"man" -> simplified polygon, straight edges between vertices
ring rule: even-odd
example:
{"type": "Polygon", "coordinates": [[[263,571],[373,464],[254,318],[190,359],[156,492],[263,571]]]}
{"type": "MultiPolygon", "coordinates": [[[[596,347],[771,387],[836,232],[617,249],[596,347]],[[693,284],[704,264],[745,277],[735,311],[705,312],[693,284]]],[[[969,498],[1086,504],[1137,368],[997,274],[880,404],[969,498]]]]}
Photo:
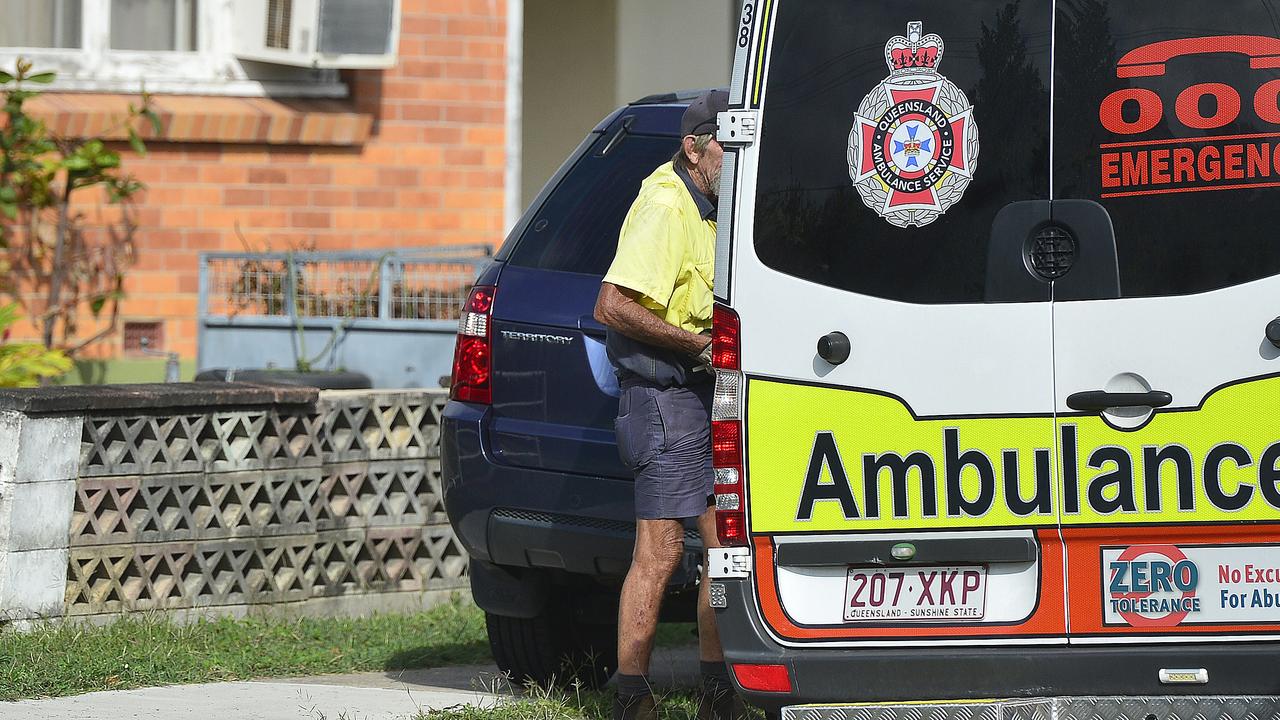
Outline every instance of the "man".
{"type": "MultiPolygon", "coordinates": [[[[634,474],[637,527],[633,559],[620,596],[617,693],[614,706],[614,720],[656,717],[647,676],[661,602],[668,582],[683,555],[684,520],[695,518],[705,547],[717,547],[710,448],[710,404],[714,382],[709,368],[716,211],[723,150],[715,138],[718,113],[727,109],[728,99],[724,91],[712,91],[697,97],[681,118],[681,146],[671,162],[660,167],[644,181],[622,227],[615,259],[604,279],[595,309],[595,318],[608,327],[607,346],[622,387],[616,429],[620,455],[634,474]]],[[[744,717],[744,709],[729,680],[708,597],[707,582],[701,584],[697,608],[703,687],[698,717],[719,720],[744,717]]]]}

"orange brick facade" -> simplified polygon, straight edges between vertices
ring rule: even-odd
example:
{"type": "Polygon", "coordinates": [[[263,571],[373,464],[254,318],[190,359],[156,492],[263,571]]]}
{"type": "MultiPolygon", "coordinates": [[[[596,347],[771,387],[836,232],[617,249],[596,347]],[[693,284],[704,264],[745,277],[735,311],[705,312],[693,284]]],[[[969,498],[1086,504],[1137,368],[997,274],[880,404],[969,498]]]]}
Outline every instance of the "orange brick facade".
{"type": "MultiPolygon", "coordinates": [[[[347,101],[311,101],[163,96],[155,99],[164,127],[161,139],[147,139],[149,154],[141,159],[121,145],[125,168],[149,186],[138,202],[137,262],[128,275],[121,321],[163,321],[166,350],[195,357],[199,252],[219,250],[283,250],[296,249],[340,250],[501,243],[504,218],[506,55],[505,3],[494,0],[404,0],[398,65],[389,71],[353,71],[342,75],[351,93],[347,101]]],[[[33,109],[60,132],[91,130],[128,98],[65,93],[43,97],[33,109]]],[[[114,357],[120,354],[119,334],[85,352],[83,357],[114,357]]],[[[83,209],[90,218],[101,212],[96,199],[83,209]]]]}

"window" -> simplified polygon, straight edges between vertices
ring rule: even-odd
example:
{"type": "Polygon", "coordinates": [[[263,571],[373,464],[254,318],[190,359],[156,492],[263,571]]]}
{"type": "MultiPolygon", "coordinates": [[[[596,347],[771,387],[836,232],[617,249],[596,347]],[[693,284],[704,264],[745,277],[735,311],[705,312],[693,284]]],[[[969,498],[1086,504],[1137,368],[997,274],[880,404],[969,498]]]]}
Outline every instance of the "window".
{"type": "Polygon", "coordinates": [[[122,342],[124,355],[132,357],[142,357],[158,355],[164,351],[164,327],[162,322],[139,322],[131,321],[124,323],[122,342]]]}
{"type": "Polygon", "coordinates": [[[678,146],[675,138],[623,134],[615,137],[608,134],[598,140],[590,151],[580,159],[541,208],[511,254],[510,263],[517,266],[601,275],[605,273],[615,254],[618,236],[626,214],[639,191],[641,182],[663,163],[670,160],[678,146]]]}
{"type": "Polygon", "coordinates": [[[79,48],[81,43],[81,25],[80,0],[0,0],[0,16],[4,19],[0,26],[0,46],[51,48],[79,48]]]}
{"type": "Polygon", "coordinates": [[[109,48],[114,49],[164,51],[191,51],[196,49],[196,29],[198,17],[195,0],[111,0],[110,37],[109,48]]]}
{"type": "Polygon", "coordinates": [[[1280,220],[1280,131],[1274,91],[1280,83],[1280,70],[1264,63],[1251,66],[1256,43],[1280,35],[1274,1],[1230,0],[1208,3],[1195,0],[1059,3],[1056,46],[1054,174],[1056,196],[1098,201],[1107,211],[1113,224],[1122,297],[1168,296],[1208,291],[1280,274],[1280,244],[1274,235],[1280,220]],[[1121,80],[1116,66],[1127,53],[1159,43],[1169,56],[1158,72],[1139,72],[1121,80]],[[1119,107],[1119,113],[1102,117],[1105,107],[1119,107]],[[1222,42],[1208,48],[1197,37],[1222,42]]]}
{"type": "Polygon", "coordinates": [[[0,68],[11,69],[20,56],[32,61],[38,71],[53,70],[59,75],[54,89],[136,93],[143,88],[160,93],[342,97],[346,94],[336,71],[299,68],[243,61],[236,57],[232,44],[241,18],[234,13],[244,5],[223,0],[0,0],[0,68]]]}
{"type": "Polygon", "coordinates": [[[761,123],[755,222],[755,248],[761,261],[775,270],[832,287],[868,295],[916,303],[983,302],[988,246],[995,214],[1010,202],[1047,199],[1049,174],[1049,95],[1051,4],[1045,0],[1010,3],[1005,0],[902,0],[892,3],[852,3],[845,0],[810,0],[779,4],[761,123]],[[861,106],[890,74],[884,51],[891,38],[905,34],[911,21],[923,21],[923,33],[940,35],[945,47],[937,71],[963,92],[972,108],[981,144],[971,182],[946,212],[924,226],[896,227],[869,206],[851,180],[850,139],[861,106]]]}

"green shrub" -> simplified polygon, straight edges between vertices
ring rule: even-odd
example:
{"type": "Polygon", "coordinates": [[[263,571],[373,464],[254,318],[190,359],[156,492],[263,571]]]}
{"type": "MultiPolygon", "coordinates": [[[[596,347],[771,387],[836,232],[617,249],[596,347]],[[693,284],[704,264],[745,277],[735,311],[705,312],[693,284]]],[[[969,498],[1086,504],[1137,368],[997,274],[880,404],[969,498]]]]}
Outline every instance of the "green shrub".
{"type": "MultiPolygon", "coordinates": [[[[38,343],[32,343],[0,341],[0,387],[24,387],[35,386],[43,379],[53,379],[65,374],[72,368],[72,362],[61,350],[49,349],[38,343]]],[[[0,335],[4,335],[20,316],[16,304],[0,305],[0,335]]]]}

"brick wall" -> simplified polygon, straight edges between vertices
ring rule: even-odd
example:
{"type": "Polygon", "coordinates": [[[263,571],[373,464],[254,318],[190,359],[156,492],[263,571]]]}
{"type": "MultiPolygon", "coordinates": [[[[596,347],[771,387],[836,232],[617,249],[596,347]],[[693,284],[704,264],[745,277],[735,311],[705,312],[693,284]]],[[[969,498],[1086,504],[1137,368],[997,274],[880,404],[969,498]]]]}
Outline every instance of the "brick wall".
{"type": "MultiPolygon", "coordinates": [[[[356,71],[343,75],[350,89],[349,101],[305,101],[221,98],[157,97],[167,141],[150,139],[145,159],[125,152],[125,167],[150,186],[138,205],[137,263],[128,276],[121,320],[163,321],[167,349],[192,358],[196,351],[197,258],[200,251],[223,250],[351,249],[482,243],[499,245],[503,228],[505,93],[505,0],[404,0],[398,66],[388,71],[356,71]]],[[[67,94],[41,97],[40,115],[64,133],[104,124],[129,98],[67,94]]],[[[87,351],[86,357],[114,357],[120,353],[120,336],[87,351]]],[[[81,209],[91,218],[110,211],[91,203],[81,209]]]]}

